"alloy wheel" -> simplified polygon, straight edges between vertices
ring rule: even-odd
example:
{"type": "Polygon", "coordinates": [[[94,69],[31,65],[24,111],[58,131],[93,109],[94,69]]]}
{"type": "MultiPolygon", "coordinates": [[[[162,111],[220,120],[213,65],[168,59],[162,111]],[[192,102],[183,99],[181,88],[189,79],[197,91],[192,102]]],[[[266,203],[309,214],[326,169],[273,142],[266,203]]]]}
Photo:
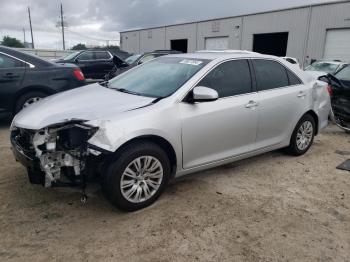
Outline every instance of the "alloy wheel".
{"type": "Polygon", "coordinates": [[[163,168],[161,162],[157,158],[150,156],[142,156],[135,159],[127,165],[121,177],[120,186],[121,192],[124,198],[130,202],[135,203],[140,203],[146,201],[156,194],[162,182],[164,173],[163,172],[163,168]]]}
{"type": "Polygon", "coordinates": [[[309,146],[312,140],[314,132],[312,123],[309,121],[304,121],[300,127],[299,127],[296,138],[296,144],[299,150],[303,151],[304,150],[309,146]]]}

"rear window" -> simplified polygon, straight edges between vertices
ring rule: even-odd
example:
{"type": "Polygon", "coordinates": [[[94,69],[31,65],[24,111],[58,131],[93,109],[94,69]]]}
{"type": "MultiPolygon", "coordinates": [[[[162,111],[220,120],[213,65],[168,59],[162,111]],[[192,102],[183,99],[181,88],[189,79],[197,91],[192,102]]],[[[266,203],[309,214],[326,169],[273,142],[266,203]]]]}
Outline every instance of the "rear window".
{"type": "Polygon", "coordinates": [[[257,59],[259,60],[253,60],[255,71],[258,91],[262,91],[276,88],[288,86],[289,82],[287,72],[283,66],[277,62],[270,60],[257,59]]]}

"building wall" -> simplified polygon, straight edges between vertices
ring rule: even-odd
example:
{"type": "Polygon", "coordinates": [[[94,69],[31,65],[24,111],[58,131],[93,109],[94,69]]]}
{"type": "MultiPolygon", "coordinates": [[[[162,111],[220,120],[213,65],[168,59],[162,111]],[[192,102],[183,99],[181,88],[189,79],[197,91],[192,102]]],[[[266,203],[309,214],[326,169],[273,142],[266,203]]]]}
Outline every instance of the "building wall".
{"type": "Polygon", "coordinates": [[[123,50],[128,52],[131,53],[140,53],[140,31],[132,31],[130,32],[126,32],[121,34],[121,46],[123,50]]]}
{"type": "Polygon", "coordinates": [[[331,5],[321,6],[315,6],[312,8],[310,26],[306,55],[312,58],[322,58],[324,54],[325,43],[326,37],[326,33],[328,29],[344,28],[350,28],[350,2],[345,3],[340,3],[331,5]]]}
{"type": "Polygon", "coordinates": [[[240,49],[242,22],[242,18],[230,18],[228,19],[222,19],[210,21],[200,22],[198,23],[197,32],[197,50],[201,50],[205,49],[205,39],[211,37],[229,37],[229,49],[240,49]]]}
{"type": "Polygon", "coordinates": [[[147,52],[155,50],[164,49],[165,49],[165,27],[161,28],[159,28],[147,30],[141,30],[140,33],[140,40],[142,44],[140,46],[140,52],[147,52]]]}
{"type": "Polygon", "coordinates": [[[307,55],[311,59],[323,59],[326,35],[328,29],[343,28],[350,28],[350,2],[346,1],[291,9],[250,15],[184,24],[175,25],[152,29],[127,32],[122,32],[122,49],[132,53],[155,50],[156,49],[170,49],[170,41],[174,39],[188,39],[188,52],[205,49],[205,39],[208,37],[229,37],[229,48],[236,49],[252,50],[253,46],[253,38],[254,34],[283,32],[288,32],[287,56],[296,57],[304,64],[307,55]],[[151,40],[146,37],[141,37],[141,43],[138,38],[132,36],[135,34],[147,35],[150,30],[155,37],[151,40]],[[128,36],[127,42],[123,39],[128,36]],[[216,29],[212,26],[216,23],[216,29]],[[141,48],[137,48],[140,44],[141,48]]]}
{"type": "Polygon", "coordinates": [[[242,49],[247,50],[253,50],[253,38],[254,34],[288,32],[287,56],[295,57],[302,60],[305,46],[307,33],[308,14],[309,8],[302,8],[300,9],[293,9],[284,11],[246,16],[243,19],[243,28],[242,49]]]}
{"type": "Polygon", "coordinates": [[[184,39],[188,39],[188,52],[193,52],[197,50],[197,36],[196,38],[197,32],[197,23],[192,23],[190,24],[178,25],[166,27],[165,31],[166,39],[166,49],[170,49],[171,47],[171,40],[184,39]]]}

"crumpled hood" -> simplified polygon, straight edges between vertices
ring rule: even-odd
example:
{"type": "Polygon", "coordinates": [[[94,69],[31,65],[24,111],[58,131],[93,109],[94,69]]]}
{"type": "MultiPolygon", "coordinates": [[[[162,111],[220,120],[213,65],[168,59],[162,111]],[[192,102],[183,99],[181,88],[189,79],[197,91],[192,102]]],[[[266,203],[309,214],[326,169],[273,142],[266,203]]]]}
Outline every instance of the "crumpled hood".
{"type": "Polygon", "coordinates": [[[148,105],[155,99],[153,98],[146,97],[123,93],[115,90],[103,87],[98,84],[93,84],[57,94],[46,98],[24,109],[16,115],[13,121],[14,126],[22,128],[38,130],[47,126],[72,120],[93,120],[106,117],[108,115],[115,115],[118,113],[127,111],[148,105]]]}

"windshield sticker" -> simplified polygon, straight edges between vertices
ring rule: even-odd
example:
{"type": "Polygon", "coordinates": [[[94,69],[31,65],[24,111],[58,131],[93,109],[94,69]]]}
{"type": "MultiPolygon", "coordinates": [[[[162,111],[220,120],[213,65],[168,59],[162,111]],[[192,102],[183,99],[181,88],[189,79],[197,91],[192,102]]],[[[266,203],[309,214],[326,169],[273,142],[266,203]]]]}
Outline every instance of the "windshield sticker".
{"type": "Polygon", "coordinates": [[[204,62],[197,60],[193,60],[185,59],[183,60],[179,63],[184,64],[193,65],[197,66],[203,63],[204,62]]]}

